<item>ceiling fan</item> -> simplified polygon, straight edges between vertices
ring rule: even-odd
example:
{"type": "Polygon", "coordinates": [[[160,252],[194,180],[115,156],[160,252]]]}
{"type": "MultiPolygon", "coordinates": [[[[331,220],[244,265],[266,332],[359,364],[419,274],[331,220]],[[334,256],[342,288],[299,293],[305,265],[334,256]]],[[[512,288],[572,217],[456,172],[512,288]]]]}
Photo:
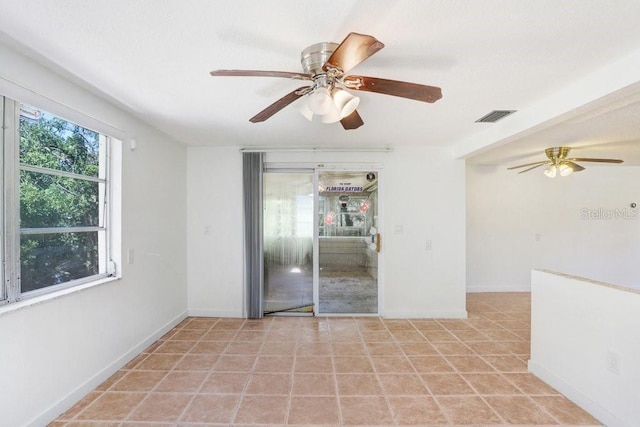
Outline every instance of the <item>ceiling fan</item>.
{"type": "Polygon", "coordinates": [[[551,147],[544,150],[548,160],[520,165],[506,168],[510,170],[528,167],[528,168],[517,173],[523,173],[544,165],[549,165],[544,172],[545,175],[552,178],[558,175],[563,176],[567,176],[574,172],[579,172],[586,169],[575,162],[621,163],[624,161],[617,159],[595,158],[567,158],[571,147],[551,147]]]}
{"type": "Polygon", "coordinates": [[[310,120],[317,115],[324,124],[340,121],[345,130],[356,129],[365,123],[356,110],[360,100],[346,90],[364,91],[391,95],[426,102],[433,103],[442,97],[441,89],[437,87],[379,78],[344,74],[383,48],[385,45],[372,36],[351,32],[340,44],[328,42],[316,43],[303,50],[301,54],[302,73],[294,72],[250,70],[216,70],[209,72],[213,76],[242,76],[277,77],[311,81],[311,85],[300,87],[287,94],[260,112],[249,120],[254,123],[263,122],[290,104],[302,97],[307,95],[307,102],[301,107],[301,113],[310,120]]]}

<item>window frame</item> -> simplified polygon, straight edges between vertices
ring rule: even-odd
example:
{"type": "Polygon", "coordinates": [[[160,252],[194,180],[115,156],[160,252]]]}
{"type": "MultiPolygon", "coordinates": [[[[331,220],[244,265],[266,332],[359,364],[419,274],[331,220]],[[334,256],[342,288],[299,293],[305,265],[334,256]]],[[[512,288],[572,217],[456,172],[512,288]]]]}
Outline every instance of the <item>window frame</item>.
{"type": "MultiPolygon", "coordinates": [[[[113,214],[113,189],[112,174],[114,166],[112,153],[113,146],[118,140],[84,125],[75,120],[69,120],[55,111],[45,110],[51,115],[97,133],[100,139],[98,164],[99,172],[97,177],[20,163],[20,121],[21,101],[0,95],[0,111],[2,119],[2,151],[3,161],[1,165],[0,181],[2,182],[1,217],[2,241],[0,245],[0,253],[2,260],[0,294],[0,306],[25,300],[92,283],[101,283],[106,279],[116,277],[116,264],[113,260],[114,239],[113,214]],[[98,183],[98,200],[99,220],[96,226],[47,227],[35,228],[20,228],[20,171],[40,173],[98,183]],[[21,292],[21,265],[20,242],[23,235],[40,235],[53,234],[58,235],[70,232],[98,232],[98,273],[29,291],[21,292]]],[[[37,104],[33,106],[41,109],[37,104]]]]}

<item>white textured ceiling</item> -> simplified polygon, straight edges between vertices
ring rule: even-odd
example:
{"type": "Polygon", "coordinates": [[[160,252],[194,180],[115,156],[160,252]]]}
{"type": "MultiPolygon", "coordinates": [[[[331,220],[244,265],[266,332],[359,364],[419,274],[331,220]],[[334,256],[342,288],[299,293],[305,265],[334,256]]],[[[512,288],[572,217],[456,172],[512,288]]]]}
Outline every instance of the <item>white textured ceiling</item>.
{"type": "Polygon", "coordinates": [[[7,44],[68,75],[181,142],[192,145],[230,145],[272,147],[392,147],[396,145],[450,146],[455,154],[486,163],[505,163],[536,158],[544,147],[560,144],[582,147],[609,144],[632,150],[640,140],[638,121],[640,93],[640,2],[633,0],[602,1],[598,0],[488,0],[408,1],[344,0],[339,2],[227,0],[0,0],[0,34],[7,44]],[[272,78],[240,77],[210,77],[210,69],[247,69],[301,72],[299,57],[305,46],[324,41],[340,42],[351,31],[373,35],[387,46],[354,69],[351,73],[440,86],[444,97],[433,105],[374,93],[362,93],[358,110],[366,125],[347,132],[338,124],[308,123],[292,104],[264,123],[252,124],[248,119],[288,92],[301,85],[300,81],[272,78]],[[476,119],[495,109],[513,109],[519,112],[494,124],[475,123],[476,119]],[[638,65],[635,79],[617,71],[638,65]]]}

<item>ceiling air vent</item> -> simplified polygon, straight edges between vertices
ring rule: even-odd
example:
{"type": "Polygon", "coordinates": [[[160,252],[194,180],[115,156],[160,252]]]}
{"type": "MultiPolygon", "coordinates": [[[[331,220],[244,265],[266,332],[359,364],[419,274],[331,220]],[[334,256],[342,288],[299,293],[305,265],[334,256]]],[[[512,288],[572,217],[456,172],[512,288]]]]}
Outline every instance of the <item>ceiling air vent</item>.
{"type": "Polygon", "coordinates": [[[484,123],[494,123],[503,118],[512,114],[518,110],[494,110],[477,120],[475,122],[484,123]]]}

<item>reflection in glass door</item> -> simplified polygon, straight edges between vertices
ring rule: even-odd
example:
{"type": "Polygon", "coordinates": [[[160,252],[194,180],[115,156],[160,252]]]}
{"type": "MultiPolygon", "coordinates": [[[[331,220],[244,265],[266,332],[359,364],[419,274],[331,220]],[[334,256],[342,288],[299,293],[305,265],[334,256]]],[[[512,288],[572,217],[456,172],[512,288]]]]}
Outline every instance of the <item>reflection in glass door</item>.
{"type": "Polygon", "coordinates": [[[313,312],[313,171],[307,172],[266,172],[263,177],[264,265],[264,314],[272,314],[282,312],[313,312]]]}
{"type": "Polygon", "coordinates": [[[318,226],[319,281],[318,290],[319,313],[378,313],[378,257],[380,238],[377,230],[378,212],[378,178],[376,172],[347,172],[331,171],[318,174],[319,185],[317,222],[318,226]]]}

